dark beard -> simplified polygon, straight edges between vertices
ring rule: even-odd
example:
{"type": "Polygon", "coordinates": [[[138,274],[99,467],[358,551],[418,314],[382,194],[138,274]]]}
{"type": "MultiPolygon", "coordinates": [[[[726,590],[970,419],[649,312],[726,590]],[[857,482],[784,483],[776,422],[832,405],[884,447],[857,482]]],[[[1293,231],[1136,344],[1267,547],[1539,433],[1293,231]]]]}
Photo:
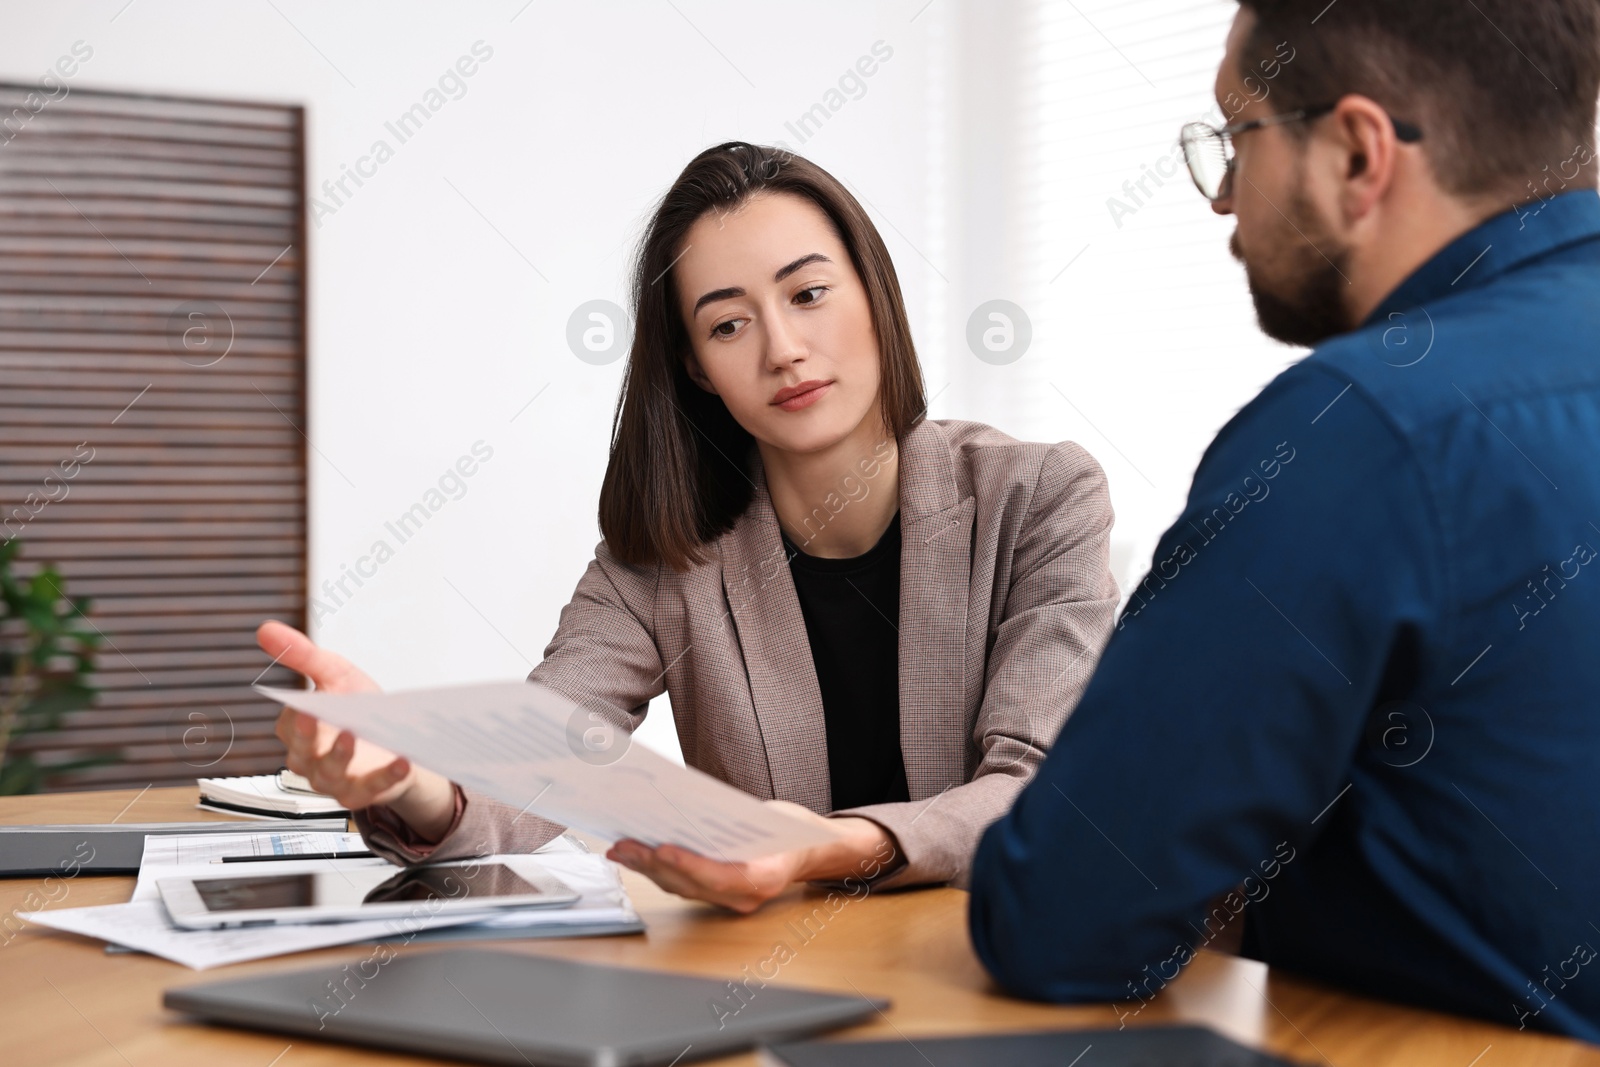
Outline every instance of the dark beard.
{"type": "Polygon", "coordinates": [[[1351,329],[1343,302],[1343,291],[1349,287],[1345,271],[1350,257],[1347,249],[1335,248],[1331,242],[1320,238],[1310,226],[1310,213],[1301,202],[1291,205],[1299,228],[1315,242],[1315,246],[1291,231],[1286,240],[1293,242],[1270,281],[1240,253],[1237,230],[1230,242],[1230,252],[1245,265],[1248,284],[1262,332],[1274,339],[1289,345],[1311,347],[1351,329]]]}

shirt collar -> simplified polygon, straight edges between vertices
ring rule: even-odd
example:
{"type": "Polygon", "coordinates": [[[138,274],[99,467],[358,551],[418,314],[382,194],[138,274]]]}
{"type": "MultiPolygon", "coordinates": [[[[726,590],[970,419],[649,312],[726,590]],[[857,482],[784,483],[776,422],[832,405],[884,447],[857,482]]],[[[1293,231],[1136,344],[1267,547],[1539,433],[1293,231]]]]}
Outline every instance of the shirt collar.
{"type": "Polygon", "coordinates": [[[1377,307],[1362,326],[1386,320],[1390,313],[1417,307],[1457,291],[1478,288],[1527,262],[1567,246],[1600,237],[1600,198],[1592,188],[1563,193],[1550,199],[1522,205],[1494,217],[1456,239],[1418,269],[1377,307]]]}

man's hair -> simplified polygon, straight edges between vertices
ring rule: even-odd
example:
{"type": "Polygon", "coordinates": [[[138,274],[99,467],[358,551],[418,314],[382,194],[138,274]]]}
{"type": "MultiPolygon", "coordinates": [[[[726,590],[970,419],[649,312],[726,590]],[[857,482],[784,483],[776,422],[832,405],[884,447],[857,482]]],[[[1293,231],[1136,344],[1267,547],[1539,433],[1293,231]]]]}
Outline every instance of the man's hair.
{"type": "Polygon", "coordinates": [[[1242,74],[1251,75],[1284,41],[1295,51],[1272,84],[1278,111],[1333,102],[1350,93],[1366,96],[1424,131],[1423,147],[1441,186],[1459,196],[1537,192],[1542,198],[1576,185],[1592,187],[1597,102],[1600,98],[1600,0],[1335,0],[1239,0],[1257,19],[1241,58],[1242,74]],[[1564,180],[1559,188],[1545,180],[1559,172],[1564,180]]]}

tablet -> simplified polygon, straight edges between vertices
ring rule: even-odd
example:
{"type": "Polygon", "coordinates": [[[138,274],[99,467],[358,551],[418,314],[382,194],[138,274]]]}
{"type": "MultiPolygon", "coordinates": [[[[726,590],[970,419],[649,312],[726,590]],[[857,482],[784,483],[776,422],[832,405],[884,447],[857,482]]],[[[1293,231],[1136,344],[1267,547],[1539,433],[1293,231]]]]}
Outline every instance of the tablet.
{"type": "Polygon", "coordinates": [[[579,894],[545,871],[525,868],[520,873],[501,863],[469,861],[455,864],[430,864],[396,870],[392,866],[332,867],[293,873],[258,873],[158,879],[156,884],[173,923],[182,928],[199,929],[278,924],[298,924],[461,913],[487,913],[510,907],[561,907],[577,902],[579,894]]]}

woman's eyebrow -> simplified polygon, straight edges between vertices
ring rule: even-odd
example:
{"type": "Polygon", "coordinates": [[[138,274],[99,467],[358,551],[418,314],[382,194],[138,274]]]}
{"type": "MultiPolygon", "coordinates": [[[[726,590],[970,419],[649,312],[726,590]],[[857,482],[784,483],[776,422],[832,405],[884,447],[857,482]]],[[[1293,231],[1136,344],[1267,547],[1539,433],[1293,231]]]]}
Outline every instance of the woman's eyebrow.
{"type": "Polygon", "coordinates": [[[778,270],[774,275],[773,282],[780,282],[799,269],[813,262],[832,262],[827,256],[819,252],[814,252],[802,256],[778,270]]]}
{"type": "Polygon", "coordinates": [[[691,317],[697,315],[700,309],[708,303],[746,295],[746,291],[740,287],[729,287],[708,292],[703,295],[697,300],[691,313],[691,317]]]}
{"type": "MultiPolygon", "coordinates": [[[[773,276],[774,282],[780,282],[803,267],[814,262],[832,263],[829,257],[819,252],[814,252],[802,256],[779,269],[773,276]]],[[[707,292],[696,301],[691,313],[691,317],[698,314],[702,307],[711,302],[747,295],[743,287],[728,287],[707,292]]]]}

